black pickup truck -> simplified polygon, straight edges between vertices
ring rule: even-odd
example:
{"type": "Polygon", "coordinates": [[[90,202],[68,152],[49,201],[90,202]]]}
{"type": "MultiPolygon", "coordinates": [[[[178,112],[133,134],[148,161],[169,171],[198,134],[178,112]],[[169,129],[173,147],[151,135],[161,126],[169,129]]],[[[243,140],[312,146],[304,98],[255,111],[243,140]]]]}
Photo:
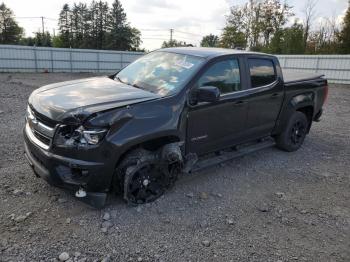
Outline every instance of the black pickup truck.
{"type": "Polygon", "coordinates": [[[37,176],[44,178],[54,185],[72,190],[76,196],[97,207],[104,206],[108,191],[120,192],[128,204],[140,204],[152,201],[162,195],[166,189],[172,186],[180,173],[189,173],[256,150],[275,145],[284,151],[295,151],[301,146],[314,121],[319,121],[328,92],[327,80],[320,75],[287,73],[283,74],[277,58],[266,54],[216,48],[168,48],[147,54],[112,76],[90,78],[47,85],[34,91],[29,98],[24,131],[25,145],[25,155],[37,176]]]}

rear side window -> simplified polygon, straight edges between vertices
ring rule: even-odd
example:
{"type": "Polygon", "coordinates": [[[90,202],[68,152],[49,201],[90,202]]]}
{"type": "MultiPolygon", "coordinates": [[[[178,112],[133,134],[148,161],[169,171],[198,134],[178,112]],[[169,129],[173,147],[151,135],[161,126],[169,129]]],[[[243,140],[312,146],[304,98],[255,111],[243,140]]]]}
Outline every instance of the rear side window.
{"type": "Polygon", "coordinates": [[[248,59],[252,88],[255,88],[268,85],[272,83],[276,80],[276,75],[273,62],[269,59],[248,59]]]}
{"type": "Polygon", "coordinates": [[[241,84],[240,77],[239,64],[237,59],[229,59],[227,60],[219,61],[209,67],[209,68],[200,78],[198,82],[198,87],[207,86],[214,86],[219,89],[221,94],[225,94],[235,92],[241,90],[241,84]]]}

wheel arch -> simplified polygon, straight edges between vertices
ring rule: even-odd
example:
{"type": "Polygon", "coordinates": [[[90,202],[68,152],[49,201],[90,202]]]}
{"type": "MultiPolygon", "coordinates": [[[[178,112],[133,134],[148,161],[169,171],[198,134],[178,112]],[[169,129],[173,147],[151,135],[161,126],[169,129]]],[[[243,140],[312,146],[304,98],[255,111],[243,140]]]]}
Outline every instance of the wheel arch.
{"type": "Polygon", "coordinates": [[[308,127],[307,132],[308,134],[311,128],[314,111],[314,100],[315,96],[313,92],[307,92],[309,93],[298,94],[300,95],[294,96],[291,100],[291,104],[295,111],[297,111],[303,113],[307,118],[309,124],[308,127]]]}
{"type": "Polygon", "coordinates": [[[134,142],[125,147],[125,149],[121,152],[115,167],[117,168],[120,162],[124,159],[127,154],[134,150],[138,148],[142,148],[149,151],[155,151],[163,146],[168,144],[177,142],[181,142],[181,138],[177,135],[173,134],[168,134],[170,135],[163,135],[155,137],[150,138],[146,138],[134,142]]]}
{"type": "MultiPolygon", "coordinates": [[[[112,191],[118,192],[120,193],[124,187],[122,184],[124,180],[120,175],[118,171],[120,165],[123,165],[124,160],[128,159],[128,156],[133,154],[135,152],[139,152],[144,150],[147,152],[155,152],[166,145],[174,143],[181,143],[180,137],[175,135],[163,135],[165,136],[160,136],[142,140],[128,145],[124,151],[120,155],[115,165],[113,177],[112,181],[111,186],[112,191]]],[[[181,150],[180,153],[181,155],[181,150]]]]}
{"type": "Polygon", "coordinates": [[[285,105],[281,112],[280,117],[277,121],[276,125],[272,133],[273,135],[277,135],[281,133],[283,131],[283,127],[288,123],[289,118],[293,113],[297,111],[301,112],[305,114],[309,122],[308,132],[310,130],[312,123],[313,116],[315,112],[314,111],[315,102],[314,100],[315,96],[313,92],[304,92],[306,93],[298,94],[287,100],[288,101],[285,105]]]}
{"type": "Polygon", "coordinates": [[[298,111],[302,113],[307,117],[309,125],[308,127],[308,131],[309,133],[312,123],[313,116],[314,112],[314,108],[313,105],[307,105],[309,106],[305,106],[297,108],[296,111],[298,111]]]}

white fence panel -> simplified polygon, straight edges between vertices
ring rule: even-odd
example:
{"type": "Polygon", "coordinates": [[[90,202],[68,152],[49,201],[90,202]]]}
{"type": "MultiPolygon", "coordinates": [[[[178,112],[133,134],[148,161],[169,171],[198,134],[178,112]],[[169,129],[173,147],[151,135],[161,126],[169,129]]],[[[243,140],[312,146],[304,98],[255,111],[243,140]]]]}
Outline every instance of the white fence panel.
{"type": "Polygon", "coordinates": [[[103,50],[76,49],[60,48],[34,47],[9,45],[0,45],[0,72],[96,72],[107,73],[116,72],[145,53],[140,52],[130,52],[103,50]]]}
{"type": "Polygon", "coordinates": [[[312,72],[323,73],[330,83],[350,84],[350,55],[277,55],[281,65],[282,69],[287,69],[295,71],[312,72]]]}
{"type": "MultiPolygon", "coordinates": [[[[9,45],[0,45],[0,72],[93,72],[110,73],[118,71],[145,53],[140,52],[130,52],[103,50],[78,49],[60,48],[33,47],[9,45]]],[[[350,84],[350,55],[277,55],[282,68],[299,71],[310,72],[316,72],[324,74],[330,83],[337,83],[350,84]]]]}

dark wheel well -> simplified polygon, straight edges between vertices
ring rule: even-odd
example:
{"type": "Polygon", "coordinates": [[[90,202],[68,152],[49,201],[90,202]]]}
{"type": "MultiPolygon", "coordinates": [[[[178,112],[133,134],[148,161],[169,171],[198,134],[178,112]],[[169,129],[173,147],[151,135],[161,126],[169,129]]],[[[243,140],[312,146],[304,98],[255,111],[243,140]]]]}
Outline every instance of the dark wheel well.
{"type": "Polygon", "coordinates": [[[298,108],[296,111],[302,112],[307,118],[309,124],[308,131],[310,130],[312,122],[313,114],[314,109],[313,108],[312,106],[305,106],[307,107],[298,108]]]}
{"type": "Polygon", "coordinates": [[[148,151],[155,151],[165,145],[168,144],[176,142],[180,142],[180,141],[179,137],[173,136],[163,136],[165,137],[160,137],[145,141],[139,144],[135,145],[130,148],[125,152],[121,155],[116,166],[116,168],[119,164],[125,157],[128,153],[139,148],[144,149],[148,151]]]}
{"type": "MultiPolygon", "coordinates": [[[[165,145],[176,142],[180,142],[180,141],[179,137],[173,136],[163,136],[165,137],[160,137],[153,139],[148,140],[141,143],[133,146],[131,147],[122,154],[119,158],[115,166],[115,170],[117,171],[118,168],[128,156],[130,154],[131,154],[136,151],[141,152],[153,152],[165,145]]],[[[113,181],[111,185],[111,189],[117,192],[121,192],[121,188],[117,186],[122,180],[118,175],[119,174],[115,173],[113,177],[113,181]]]]}

